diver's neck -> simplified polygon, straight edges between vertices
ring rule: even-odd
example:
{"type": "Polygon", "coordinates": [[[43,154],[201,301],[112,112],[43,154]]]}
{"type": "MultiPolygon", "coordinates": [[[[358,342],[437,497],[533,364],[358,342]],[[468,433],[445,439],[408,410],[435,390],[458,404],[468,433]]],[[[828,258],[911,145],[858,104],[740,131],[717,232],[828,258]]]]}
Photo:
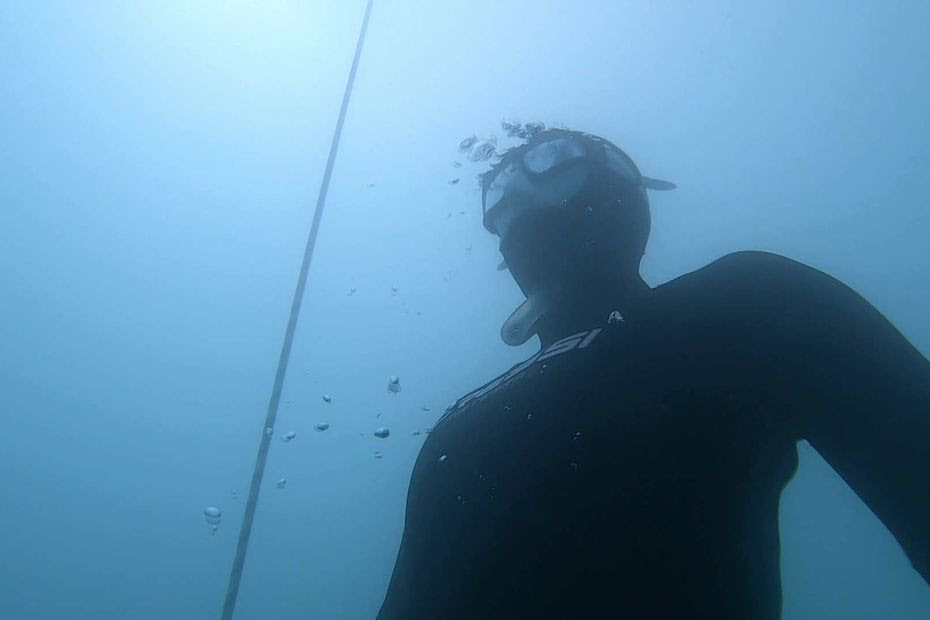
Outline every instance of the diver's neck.
{"type": "Polygon", "coordinates": [[[537,332],[543,349],[565,337],[608,324],[611,313],[618,312],[623,320],[635,314],[638,306],[651,289],[637,272],[634,277],[628,277],[614,282],[608,286],[581,286],[573,291],[555,295],[552,304],[552,308],[539,320],[537,332]]]}

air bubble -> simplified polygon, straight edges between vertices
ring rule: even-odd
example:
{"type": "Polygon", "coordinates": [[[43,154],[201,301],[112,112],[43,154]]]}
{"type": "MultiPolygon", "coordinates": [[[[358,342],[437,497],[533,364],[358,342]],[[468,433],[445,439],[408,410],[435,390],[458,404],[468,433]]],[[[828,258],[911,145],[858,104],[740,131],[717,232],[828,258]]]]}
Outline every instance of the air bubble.
{"type": "Polygon", "coordinates": [[[210,535],[215,534],[222,520],[222,513],[218,508],[211,506],[204,509],[204,516],[205,520],[208,525],[208,531],[210,535]]]}

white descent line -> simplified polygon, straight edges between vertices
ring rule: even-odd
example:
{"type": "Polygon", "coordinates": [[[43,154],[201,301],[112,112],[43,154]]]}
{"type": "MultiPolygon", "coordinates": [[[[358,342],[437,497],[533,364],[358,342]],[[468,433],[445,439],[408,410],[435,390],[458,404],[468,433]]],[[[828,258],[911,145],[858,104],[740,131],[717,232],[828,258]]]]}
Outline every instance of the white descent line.
{"type": "Polygon", "coordinates": [[[259,493],[271,440],[271,433],[266,433],[264,429],[273,429],[275,422],[291,349],[323,209],[357,68],[372,7],[373,0],[368,0],[357,44],[324,173],[295,291],[265,420],[261,428],[260,441],[237,545],[221,616],[222,620],[232,620],[235,607],[259,493]]]}

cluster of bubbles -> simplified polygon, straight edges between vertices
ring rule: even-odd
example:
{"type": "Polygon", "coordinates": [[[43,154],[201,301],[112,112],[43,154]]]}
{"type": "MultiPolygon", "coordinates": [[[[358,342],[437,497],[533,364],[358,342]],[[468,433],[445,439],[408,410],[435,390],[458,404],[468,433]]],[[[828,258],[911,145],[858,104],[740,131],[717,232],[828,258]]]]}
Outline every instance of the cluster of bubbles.
{"type": "Polygon", "coordinates": [[[215,534],[222,520],[222,515],[221,510],[213,506],[210,506],[204,509],[204,517],[208,527],[208,532],[211,536],[215,534]]]}
{"type": "MultiPolygon", "coordinates": [[[[208,527],[208,534],[213,535],[217,531],[222,519],[222,514],[219,508],[212,506],[205,508],[203,514],[208,527]]],[[[398,394],[401,390],[400,378],[395,375],[388,377],[387,386],[387,391],[392,394],[398,394]]],[[[378,439],[387,439],[391,434],[390,429],[382,426],[374,430],[372,434],[378,439]]],[[[280,436],[281,442],[288,443],[296,439],[297,435],[296,431],[290,430],[280,436]]],[[[314,425],[314,431],[323,432],[330,428],[330,422],[319,422],[314,425]]],[[[284,489],[287,485],[287,478],[280,478],[275,483],[276,489],[284,489]]],[[[273,427],[266,427],[262,430],[267,437],[272,437],[274,433],[273,427]]],[[[328,394],[322,394],[323,403],[331,404],[333,398],[328,394]]],[[[374,450],[374,458],[380,459],[384,456],[380,451],[374,450]]],[[[238,491],[232,491],[230,497],[234,500],[238,498],[238,491]]],[[[424,405],[420,408],[427,413],[431,410],[429,406],[424,405]]],[[[414,436],[420,435],[420,430],[410,433],[414,436]]],[[[427,434],[432,429],[426,429],[427,434]]]]}
{"type": "MultiPolygon", "coordinates": [[[[474,163],[485,162],[495,157],[501,158],[505,152],[519,141],[529,140],[542,131],[546,130],[546,125],[541,122],[528,122],[524,124],[515,119],[506,119],[501,122],[501,127],[510,144],[503,147],[498,146],[498,139],[495,135],[485,138],[479,138],[474,134],[460,141],[458,148],[459,153],[463,154],[467,160],[474,163]]],[[[460,168],[463,164],[458,161],[452,161],[453,167],[460,168]]],[[[460,179],[456,177],[448,182],[453,185],[458,183],[460,179]]]]}
{"type": "Polygon", "coordinates": [[[537,134],[546,129],[545,124],[540,122],[528,122],[523,124],[516,120],[508,120],[506,119],[502,121],[501,125],[508,137],[514,137],[526,140],[530,140],[537,134]]]}
{"type": "MultiPolygon", "coordinates": [[[[481,140],[474,134],[460,141],[458,148],[459,152],[465,154],[468,160],[474,162],[486,161],[498,154],[498,141],[496,135],[481,140]]],[[[524,124],[517,120],[503,120],[501,126],[508,138],[517,138],[523,140],[528,140],[547,128],[542,122],[528,122],[524,124]]],[[[458,167],[462,164],[454,162],[454,166],[458,167]]]]}
{"type": "Polygon", "coordinates": [[[474,135],[462,140],[459,145],[459,152],[467,155],[468,160],[474,162],[486,161],[495,155],[497,148],[497,140],[496,135],[486,139],[479,139],[474,135]]]}

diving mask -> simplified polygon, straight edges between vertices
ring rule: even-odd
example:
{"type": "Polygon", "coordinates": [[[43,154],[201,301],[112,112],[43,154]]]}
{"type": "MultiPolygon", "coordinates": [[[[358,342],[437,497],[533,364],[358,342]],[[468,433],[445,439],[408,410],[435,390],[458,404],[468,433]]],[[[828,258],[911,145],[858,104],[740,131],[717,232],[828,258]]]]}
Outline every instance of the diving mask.
{"type": "Polygon", "coordinates": [[[598,167],[604,167],[623,181],[644,190],[669,190],[677,187],[672,183],[643,176],[628,155],[608,141],[592,135],[566,130],[549,130],[538,135],[527,144],[507,152],[501,162],[482,177],[482,189],[483,223],[490,232],[503,236],[510,222],[527,209],[565,205],[583,187],[590,173],[598,167]]]}

